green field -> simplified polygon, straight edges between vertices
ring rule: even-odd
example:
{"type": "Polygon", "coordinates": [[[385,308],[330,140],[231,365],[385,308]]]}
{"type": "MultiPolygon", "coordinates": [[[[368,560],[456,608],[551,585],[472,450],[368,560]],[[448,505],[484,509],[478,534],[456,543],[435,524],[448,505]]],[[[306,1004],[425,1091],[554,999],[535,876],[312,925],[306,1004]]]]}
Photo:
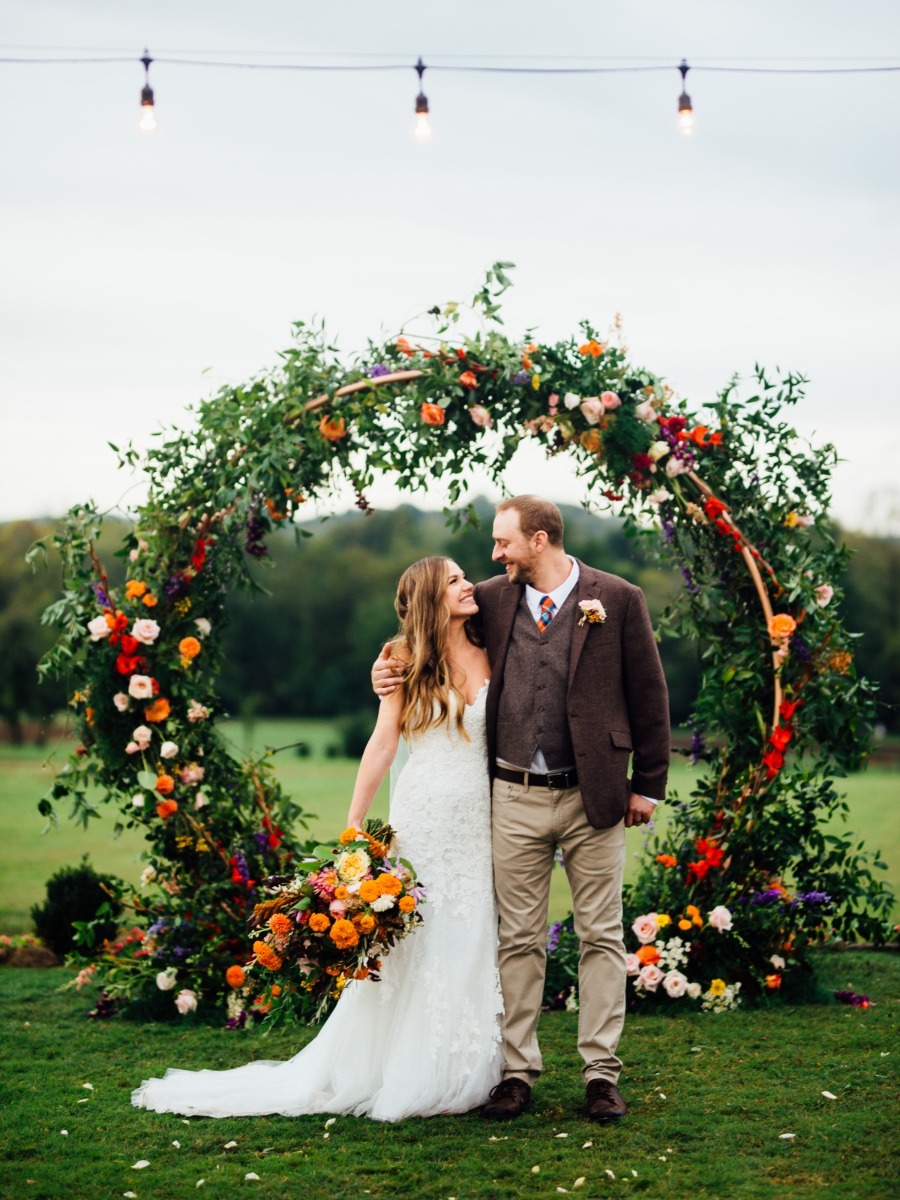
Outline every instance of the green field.
{"type": "MultiPolygon", "coordinates": [[[[49,748],[0,748],[0,826],[5,830],[0,855],[0,932],[21,932],[30,928],[29,911],[43,897],[46,880],[60,866],[75,864],[87,852],[96,868],[136,882],[141,872],[142,837],[137,830],[126,831],[118,840],[113,837],[115,813],[104,810],[87,831],[73,824],[62,809],[59,824],[43,833],[46,823],[35,807],[69,752],[68,742],[49,748]]],[[[309,758],[299,758],[291,748],[276,755],[277,770],[289,794],[310,814],[310,836],[328,838],[343,829],[357,764],[351,760],[325,758],[325,748],[336,741],[333,727],[328,721],[260,721],[250,728],[235,722],[222,726],[238,755],[305,741],[313,751],[309,758]]],[[[896,803],[900,772],[873,768],[843,781],[851,811],[848,827],[872,850],[880,849],[889,866],[887,877],[900,892],[900,806],[896,803]]],[[[569,891],[563,871],[554,872],[550,917],[557,919],[569,910],[569,891]]],[[[686,797],[694,781],[695,771],[678,758],[672,773],[672,790],[686,797]]],[[[636,829],[629,834],[628,876],[635,876],[642,853],[644,832],[636,829]]],[[[383,787],[373,811],[387,815],[387,787],[383,787]]]]}

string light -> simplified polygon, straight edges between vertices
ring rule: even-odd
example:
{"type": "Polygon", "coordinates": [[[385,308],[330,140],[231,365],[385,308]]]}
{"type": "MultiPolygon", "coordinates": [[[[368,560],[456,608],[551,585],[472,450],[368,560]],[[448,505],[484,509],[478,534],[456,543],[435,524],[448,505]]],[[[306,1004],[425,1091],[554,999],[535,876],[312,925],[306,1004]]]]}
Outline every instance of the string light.
{"type": "Polygon", "coordinates": [[[153,60],[145,48],[144,56],[140,60],[144,66],[145,72],[145,83],[141,93],[141,105],[142,115],[139,127],[144,133],[152,133],[158,128],[155,116],[155,109],[154,94],[149,82],[149,67],[153,60]]]}
{"type": "Polygon", "coordinates": [[[419,80],[419,92],[416,98],[415,105],[416,122],[415,127],[415,136],[418,141],[427,141],[432,134],[429,119],[429,109],[428,100],[423,90],[422,83],[424,72],[426,68],[420,55],[415,67],[419,80]]]}
{"type": "Polygon", "coordinates": [[[679,66],[682,79],[682,90],[678,102],[679,125],[682,133],[686,136],[692,136],[694,125],[694,120],[691,100],[686,91],[686,77],[690,67],[684,58],[679,66]]]}

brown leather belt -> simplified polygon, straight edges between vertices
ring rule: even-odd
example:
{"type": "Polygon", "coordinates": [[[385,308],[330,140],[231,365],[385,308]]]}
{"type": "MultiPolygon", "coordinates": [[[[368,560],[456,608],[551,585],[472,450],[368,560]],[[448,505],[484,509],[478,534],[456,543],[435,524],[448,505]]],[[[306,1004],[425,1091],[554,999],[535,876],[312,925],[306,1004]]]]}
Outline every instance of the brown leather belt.
{"type": "Polygon", "coordinates": [[[496,765],[494,769],[494,775],[498,779],[528,787],[540,787],[555,790],[562,790],[569,789],[579,786],[576,768],[558,771],[552,771],[545,775],[513,769],[504,766],[496,765]]]}

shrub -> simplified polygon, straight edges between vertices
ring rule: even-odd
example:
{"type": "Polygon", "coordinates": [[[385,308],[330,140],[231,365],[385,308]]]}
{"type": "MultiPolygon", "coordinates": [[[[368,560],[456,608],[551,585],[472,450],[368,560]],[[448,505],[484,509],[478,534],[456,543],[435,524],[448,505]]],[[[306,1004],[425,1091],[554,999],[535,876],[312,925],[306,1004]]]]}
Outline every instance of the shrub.
{"type": "Polygon", "coordinates": [[[60,869],[47,882],[45,903],[32,907],[31,914],[36,932],[46,945],[58,955],[64,956],[75,948],[76,933],[73,922],[92,922],[101,906],[107,904],[110,908],[110,918],[96,925],[93,944],[79,947],[85,953],[93,953],[101,946],[104,939],[111,939],[115,936],[121,905],[111,896],[118,895],[123,885],[116,877],[98,874],[89,863],[86,854],[79,865],[60,869]]]}

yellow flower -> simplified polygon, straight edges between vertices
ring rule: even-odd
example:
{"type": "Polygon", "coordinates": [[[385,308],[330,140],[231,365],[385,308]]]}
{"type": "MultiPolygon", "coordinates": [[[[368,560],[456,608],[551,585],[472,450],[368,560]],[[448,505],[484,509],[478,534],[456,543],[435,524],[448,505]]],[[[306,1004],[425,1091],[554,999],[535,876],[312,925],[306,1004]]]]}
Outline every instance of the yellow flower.
{"type": "Polygon", "coordinates": [[[709,989],[709,995],[716,997],[723,995],[726,989],[726,985],[723,979],[717,979],[712,980],[709,989]]]}
{"type": "Polygon", "coordinates": [[[661,914],[656,914],[656,923],[659,928],[664,928],[670,924],[671,924],[671,919],[668,915],[660,913],[661,914]]]}
{"type": "Polygon", "coordinates": [[[348,851],[340,855],[336,861],[335,866],[338,876],[342,882],[351,883],[363,879],[370,866],[369,856],[362,850],[357,851],[348,851]]]}
{"type": "Polygon", "coordinates": [[[791,511],[786,516],[784,520],[784,525],[789,528],[795,527],[798,523],[798,515],[795,511],[791,511]]]}
{"type": "Polygon", "coordinates": [[[532,377],[532,382],[531,380],[533,390],[537,391],[540,387],[540,377],[536,372],[532,377]]]}

